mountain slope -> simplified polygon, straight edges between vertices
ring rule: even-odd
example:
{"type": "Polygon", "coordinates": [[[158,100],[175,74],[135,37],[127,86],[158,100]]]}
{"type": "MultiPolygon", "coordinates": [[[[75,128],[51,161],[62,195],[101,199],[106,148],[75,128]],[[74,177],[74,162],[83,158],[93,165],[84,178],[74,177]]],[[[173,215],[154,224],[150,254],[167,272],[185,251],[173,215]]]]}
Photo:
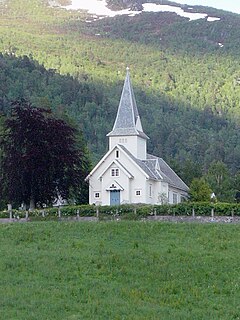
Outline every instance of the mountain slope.
{"type": "MultiPolygon", "coordinates": [[[[29,93],[23,83],[28,81],[27,73],[21,73],[13,63],[10,67],[11,71],[1,83],[2,109],[7,110],[11,100],[19,96],[26,96],[37,104],[45,99],[53,110],[63,106],[68,114],[76,119],[83,130],[95,160],[99,159],[107,147],[106,133],[110,131],[115,117],[127,65],[130,66],[131,76],[145,131],[150,136],[149,151],[170,160],[174,160],[183,166],[186,160],[197,162],[202,170],[206,170],[213,160],[223,160],[234,174],[240,167],[240,136],[239,132],[240,110],[239,100],[240,92],[240,74],[238,53],[240,42],[237,32],[240,22],[240,16],[208,8],[197,7],[196,11],[207,12],[212,16],[220,17],[219,21],[210,22],[205,19],[190,21],[173,13],[142,13],[134,17],[120,16],[93,21],[94,17],[81,12],[64,10],[47,6],[47,1],[31,0],[8,0],[7,7],[2,6],[2,18],[0,22],[0,51],[16,56],[26,55],[44,65],[48,69],[75,79],[62,86],[61,92],[55,90],[55,82],[59,81],[56,77],[45,91],[39,83],[44,83],[38,74],[30,74],[29,83],[35,82],[38,87],[33,93],[29,93]],[[10,81],[16,84],[9,86],[10,81]]],[[[1,68],[0,77],[4,76],[1,68]]]]}

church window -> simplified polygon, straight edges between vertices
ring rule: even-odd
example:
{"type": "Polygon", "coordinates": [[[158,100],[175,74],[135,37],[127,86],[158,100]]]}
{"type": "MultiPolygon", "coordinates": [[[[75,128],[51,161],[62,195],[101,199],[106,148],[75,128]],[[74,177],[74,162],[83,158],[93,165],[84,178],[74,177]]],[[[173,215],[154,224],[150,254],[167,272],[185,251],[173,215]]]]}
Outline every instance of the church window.
{"type": "Polygon", "coordinates": [[[178,195],[175,193],[173,193],[173,204],[177,204],[178,202],[178,195]]]}
{"type": "Polygon", "coordinates": [[[115,177],[119,176],[119,170],[117,167],[116,169],[114,168],[112,169],[111,170],[111,176],[117,176],[115,177]]]}
{"type": "Polygon", "coordinates": [[[119,158],[119,150],[116,150],[116,158],[119,158]]]}
{"type": "Polygon", "coordinates": [[[127,138],[119,138],[119,143],[127,143],[127,138]]]}
{"type": "Polygon", "coordinates": [[[136,190],[136,195],[139,196],[141,195],[141,190],[136,190]]]}
{"type": "Polygon", "coordinates": [[[95,196],[94,194],[95,198],[100,198],[100,193],[99,192],[95,192],[95,196]]]}
{"type": "Polygon", "coordinates": [[[150,183],[149,190],[149,196],[152,197],[152,185],[150,183]]]}

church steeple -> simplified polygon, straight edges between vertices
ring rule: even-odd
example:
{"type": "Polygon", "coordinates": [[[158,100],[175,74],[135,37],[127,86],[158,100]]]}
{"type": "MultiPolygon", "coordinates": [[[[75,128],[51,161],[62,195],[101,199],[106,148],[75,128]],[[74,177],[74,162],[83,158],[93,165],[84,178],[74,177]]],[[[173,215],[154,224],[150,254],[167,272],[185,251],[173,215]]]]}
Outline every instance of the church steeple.
{"type": "Polygon", "coordinates": [[[106,136],[133,135],[140,135],[145,138],[148,138],[143,131],[141,122],[133,90],[130,78],[129,68],[127,68],[127,72],[123,88],[119,105],[117,114],[113,128],[111,132],[106,136]]]}
{"type": "Polygon", "coordinates": [[[125,143],[125,146],[129,149],[133,149],[128,151],[132,152],[137,158],[142,159],[146,157],[146,141],[148,139],[147,135],[143,131],[143,130],[133,90],[130,78],[129,68],[127,68],[127,72],[123,88],[116,118],[111,132],[107,134],[109,140],[110,148],[119,143],[125,143]],[[127,141],[131,142],[131,146],[127,141]],[[141,144],[144,147],[140,147],[141,144]],[[144,153],[142,149],[145,149],[144,153]],[[137,151],[135,152],[131,150],[137,151]]]}

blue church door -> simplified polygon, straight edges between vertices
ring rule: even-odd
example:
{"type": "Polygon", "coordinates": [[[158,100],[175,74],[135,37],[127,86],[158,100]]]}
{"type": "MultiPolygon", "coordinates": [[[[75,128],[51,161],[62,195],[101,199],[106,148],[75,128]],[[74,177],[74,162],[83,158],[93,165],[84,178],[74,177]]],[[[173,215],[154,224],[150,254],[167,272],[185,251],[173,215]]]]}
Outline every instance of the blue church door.
{"type": "Polygon", "coordinates": [[[120,191],[118,190],[111,190],[110,193],[110,205],[120,205],[120,191]]]}

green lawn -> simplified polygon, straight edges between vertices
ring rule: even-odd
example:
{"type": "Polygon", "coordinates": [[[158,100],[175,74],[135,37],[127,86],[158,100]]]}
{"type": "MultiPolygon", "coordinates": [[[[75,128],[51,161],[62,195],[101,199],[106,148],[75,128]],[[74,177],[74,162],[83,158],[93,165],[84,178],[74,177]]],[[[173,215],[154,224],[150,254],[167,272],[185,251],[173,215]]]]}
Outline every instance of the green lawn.
{"type": "Polygon", "coordinates": [[[182,224],[150,222],[128,222],[81,223],[47,222],[0,225],[0,319],[25,319],[76,319],[191,319],[240,319],[240,313],[240,225],[206,224],[182,224]]]}

